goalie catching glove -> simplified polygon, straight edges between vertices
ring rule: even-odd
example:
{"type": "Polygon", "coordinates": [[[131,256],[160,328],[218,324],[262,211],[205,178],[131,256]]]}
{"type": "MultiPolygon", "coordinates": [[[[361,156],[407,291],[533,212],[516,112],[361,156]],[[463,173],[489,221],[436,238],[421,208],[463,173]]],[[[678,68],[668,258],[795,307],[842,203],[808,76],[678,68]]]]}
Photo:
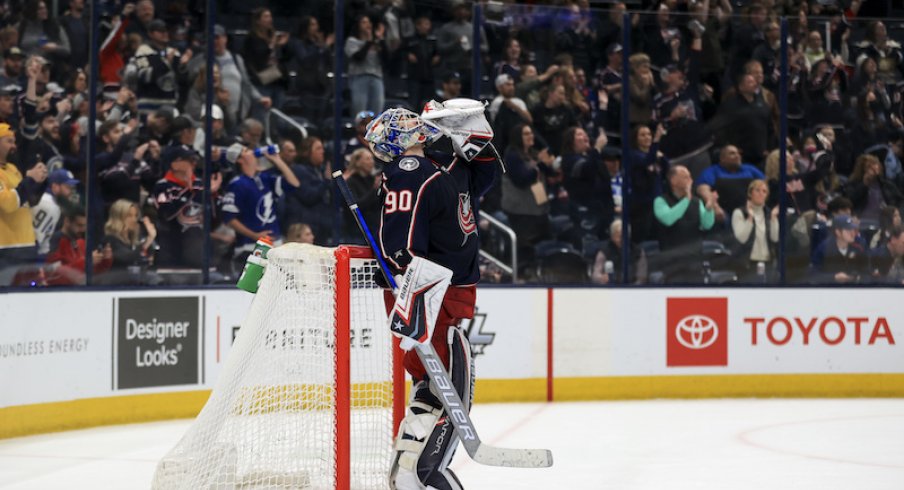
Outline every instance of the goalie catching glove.
{"type": "Polygon", "coordinates": [[[411,349],[417,342],[424,343],[429,342],[447,289],[452,277],[452,271],[431,261],[418,257],[413,257],[408,265],[400,283],[398,296],[390,314],[390,331],[401,339],[401,347],[406,351],[411,349]]]}
{"type": "Polygon", "coordinates": [[[485,116],[485,103],[476,100],[464,98],[455,98],[442,103],[432,100],[426,104],[420,116],[424,120],[430,123],[451,139],[453,148],[456,154],[467,161],[471,161],[486,147],[491,143],[494,133],[492,128],[485,116]]]}

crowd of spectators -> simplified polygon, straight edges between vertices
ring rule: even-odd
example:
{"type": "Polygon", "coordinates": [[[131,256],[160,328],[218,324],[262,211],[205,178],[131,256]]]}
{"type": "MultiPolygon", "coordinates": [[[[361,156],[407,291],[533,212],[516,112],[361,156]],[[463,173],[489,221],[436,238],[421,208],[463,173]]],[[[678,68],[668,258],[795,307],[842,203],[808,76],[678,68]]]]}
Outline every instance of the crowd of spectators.
{"type": "MultiPolygon", "coordinates": [[[[379,166],[362,139],[367,123],[385,107],[402,105],[417,110],[428,100],[481,94],[508,170],[480,203],[481,214],[499,219],[516,231],[520,278],[618,284],[626,264],[630,283],[764,282],[775,281],[779,252],[783,248],[790,282],[901,282],[904,271],[900,206],[904,205],[904,51],[884,22],[862,20],[863,1],[670,0],[607,4],[607,10],[591,10],[587,0],[561,0],[550,6],[485,4],[476,40],[470,1],[372,0],[347,2],[344,40],[333,36],[330,2],[255,8],[226,2],[225,22],[212,31],[213,59],[208,59],[202,12],[190,1],[99,2],[103,19],[95,122],[89,120],[89,15],[84,0],[70,0],[54,13],[46,0],[7,1],[0,12],[0,285],[84,284],[87,257],[99,284],[155,284],[178,281],[176,274],[196,274],[208,262],[217,278],[234,278],[258,238],[331,244],[360,241],[354,224],[341,209],[331,186],[333,154],[344,155],[342,171],[372,229],[379,224],[379,166]],[[338,47],[345,56],[346,92],[332,94],[333,54],[338,47]],[[780,190],[779,137],[782,117],[788,125],[786,186],[780,190]],[[307,127],[303,133],[269,122],[272,107],[286,111],[307,127]],[[341,98],[344,133],[335,136],[329,110],[333,98],[341,98]],[[781,17],[788,19],[788,73],[781,74],[781,17]],[[206,140],[214,145],[209,188],[202,178],[206,140]],[[203,134],[208,85],[213,88],[212,134],[203,134]],[[95,216],[95,249],[86,250],[87,215],[95,216]],[[94,125],[96,157],[87,165],[87,135],[94,125]],[[622,46],[624,13],[628,13],[631,46],[622,46]],[[787,105],[779,105],[780,83],[787,83],[787,105]],[[781,225],[787,230],[785,245],[778,243],[781,225]],[[209,237],[211,257],[203,260],[209,237]],[[621,127],[623,109],[630,127],[621,127]],[[89,180],[98,188],[86,195],[89,180]]],[[[514,251],[483,223],[486,250],[501,256],[514,251]]],[[[495,266],[486,263],[487,278],[507,280],[495,266]]]]}

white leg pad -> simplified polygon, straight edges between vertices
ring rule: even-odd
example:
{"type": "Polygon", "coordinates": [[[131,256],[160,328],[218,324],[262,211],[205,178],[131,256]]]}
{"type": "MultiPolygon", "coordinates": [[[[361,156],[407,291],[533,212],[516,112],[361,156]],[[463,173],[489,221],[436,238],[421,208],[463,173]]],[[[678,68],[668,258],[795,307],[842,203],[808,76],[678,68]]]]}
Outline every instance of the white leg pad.
{"type": "Polygon", "coordinates": [[[391,478],[394,490],[424,490],[425,488],[418,478],[416,472],[417,463],[426,443],[426,439],[432,432],[442,411],[431,406],[414,400],[408,409],[408,413],[401,423],[400,430],[395,442],[394,448],[397,454],[392,470],[391,478]]]}

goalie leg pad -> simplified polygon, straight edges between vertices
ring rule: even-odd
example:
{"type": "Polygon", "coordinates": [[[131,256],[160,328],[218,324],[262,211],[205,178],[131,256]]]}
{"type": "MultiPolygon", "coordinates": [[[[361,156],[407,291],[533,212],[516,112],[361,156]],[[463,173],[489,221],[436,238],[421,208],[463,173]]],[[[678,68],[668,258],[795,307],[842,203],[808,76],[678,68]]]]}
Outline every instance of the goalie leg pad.
{"type": "MultiPolygon", "coordinates": [[[[458,444],[458,438],[451,421],[446,418],[441,404],[426,379],[415,384],[409,414],[403,421],[396,443],[396,460],[391,475],[396,489],[403,490],[415,489],[458,490],[463,488],[454,473],[448,468],[458,444]]],[[[449,350],[449,371],[451,380],[463,402],[470,409],[474,379],[470,346],[463,331],[457,327],[450,327],[446,338],[449,350]]]]}

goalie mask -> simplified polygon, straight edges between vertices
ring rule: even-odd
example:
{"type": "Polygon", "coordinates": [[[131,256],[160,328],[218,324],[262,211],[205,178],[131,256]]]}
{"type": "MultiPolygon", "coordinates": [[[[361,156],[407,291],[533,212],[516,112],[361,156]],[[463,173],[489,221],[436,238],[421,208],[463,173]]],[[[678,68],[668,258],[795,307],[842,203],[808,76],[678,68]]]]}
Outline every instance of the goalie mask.
{"type": "Polygon", "coordinates": [[[441,137],[442,133],[437,127],[430,123],[425,121],[414,112],[401,108],[391,108],[380,114],[369,123],[364,137],[376,157],[383,161],[388,162],[401,155],[410,148],[416,145],[429,145],[441,137]]]}
{"type": "Polygon", "coordinates": [[[451,139],[455,153],[469,162],[490,143],[494,135],[493,130],[485,116],[485,104],[476,100],[464,98],[455,98],[442,103],[432,100],[425,105],[421,118],[434,124],[447,136],[451,139]]]}

